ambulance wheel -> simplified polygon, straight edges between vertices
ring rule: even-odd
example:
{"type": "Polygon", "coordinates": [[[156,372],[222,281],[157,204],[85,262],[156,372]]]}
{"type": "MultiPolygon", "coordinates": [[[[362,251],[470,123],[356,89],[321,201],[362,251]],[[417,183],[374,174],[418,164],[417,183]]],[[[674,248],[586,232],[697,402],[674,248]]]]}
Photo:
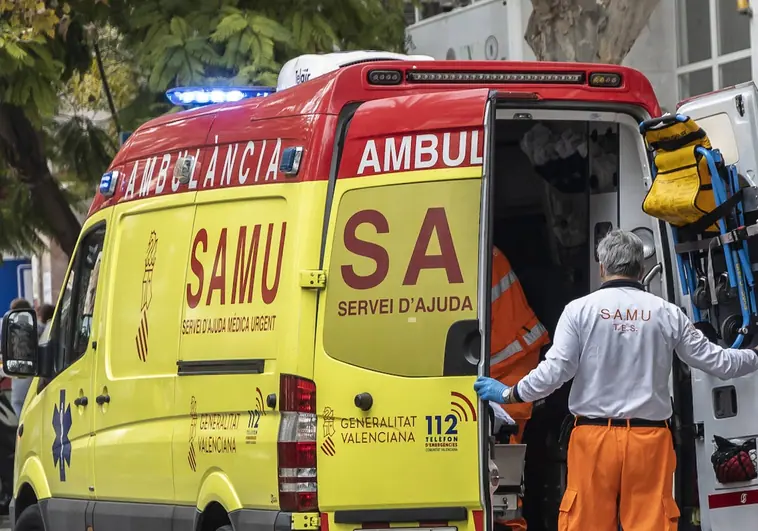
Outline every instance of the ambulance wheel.
{"type": "Polygon", "coordinates": [[[14,530],[17,531],[45,531],[45,528],[40,509],[38,505],[34,504],[26,508],[16,520],[14,530]]]}

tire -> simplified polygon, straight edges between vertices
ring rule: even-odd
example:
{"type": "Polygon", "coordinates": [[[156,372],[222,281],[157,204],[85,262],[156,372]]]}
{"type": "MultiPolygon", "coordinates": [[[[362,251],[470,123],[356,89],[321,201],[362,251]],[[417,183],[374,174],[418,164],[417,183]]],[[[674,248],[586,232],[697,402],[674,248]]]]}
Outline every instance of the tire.
{"type": "Polygon", "coordinates": [[[45,528],[39,505],[35,504],[26,508],[16,520],[14,528],[14,531],[45,531],[45,528]]]}
{"type": "Polygon", "coordinates": [[[225,525],[223,526],[218,528],[217,531],[234,531],[232,526],[230,525],[225,525]]]}

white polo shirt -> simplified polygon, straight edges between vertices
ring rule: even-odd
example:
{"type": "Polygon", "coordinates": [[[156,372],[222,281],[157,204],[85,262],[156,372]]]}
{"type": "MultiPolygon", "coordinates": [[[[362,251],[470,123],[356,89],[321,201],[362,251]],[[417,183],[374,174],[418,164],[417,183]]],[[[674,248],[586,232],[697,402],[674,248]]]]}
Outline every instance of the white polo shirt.
{"type": "Polygon", "coordinates": [[[600,289],[567,305],[558,322],[552,345],[543,361],[517,384],[517,394],[523,401],[533,402],[549,395],[570,379],[575,377],[569,397],[569,410],[573,415],[597,418],[664,420],[671,417],[672,411],[668,385],[674,352],[687,364],[723,379],[739,377],[758,370],[758,355],[754,350],[723,348],[710,342],[697,330],[679,307],[643,290],[636,282],[612,281],[600,289]]]}

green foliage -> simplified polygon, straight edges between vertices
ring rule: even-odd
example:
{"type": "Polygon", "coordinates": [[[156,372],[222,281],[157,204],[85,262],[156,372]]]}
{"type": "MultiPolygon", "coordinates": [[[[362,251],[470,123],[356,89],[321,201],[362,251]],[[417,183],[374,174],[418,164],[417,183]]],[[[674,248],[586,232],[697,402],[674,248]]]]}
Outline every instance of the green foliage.
{"type": "MultiPolygon", "coordinates": [[[[0,0],[0,103],[21,108],[45,142],[44,148],[59,183],[61,200],[78,202],[92,195],[95,184],[116,152],[116,122],[110,114],[114,106],[121,129],[132,130],[153,117],[173,110],[163,95],[168,88],[185,85],[275,84],[278,71],[285,61],[300,54],[362,49],[402,51],[404,34],[403,0],[206,0],[199,2],[175,0],[0,0]],[[100,66],[95,62],[95,43],[102,59],[102,68],[112,96],[112,103],[106,98],[100,66]]],[[[20,173],[28,170],[3,163],[3,152],[43,153],[40,145],[17,145],[19,139],[5,138],[0,122],[0,250],[28,248],[37,244],[35,230],[48,232],[60,222],[41,214],[31,216],[29,193],[19,182],[20,173]]],[[[24,175],[25,183],[42,177],[24,175]]]]}
{"type": "Polygon", "coordinates": [[[49,232],[49,228],[44,217],[33,207],[28,187],[19,182],[7,168],[0,167],[0,249],[18,256],[22,256],[40,249],[42,245],[39,234],[49,232]]]}
{"type": "Polygon", "coordinates": [[[113,139],[106,130],[89,117],[74,115],[53,123],[47,129],[49,134],[48,151],[48,157],[55,167],[58,179],[67,185],[67,189],[76,196],[81,194],[85,196],[92,194],[93,187],[98,183],[104,170],[108,165],[116,153],[117,147],[113,139]]]}

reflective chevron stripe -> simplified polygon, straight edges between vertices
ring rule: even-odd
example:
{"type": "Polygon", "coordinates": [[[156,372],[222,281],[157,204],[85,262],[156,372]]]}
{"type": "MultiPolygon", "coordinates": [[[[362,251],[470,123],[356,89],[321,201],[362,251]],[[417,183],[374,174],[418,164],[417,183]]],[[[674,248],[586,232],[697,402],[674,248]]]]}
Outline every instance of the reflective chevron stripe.
{"type": "Polygon", "coordinates": [[[516,340],[511,343],[504,349],[497,353],[491,356],[491,360],[490,361],[491,367],[501,362],[506,360],[515,354],[523,350],[522,346],[518,340],[516,340]]]}
{"type": "Polygon", "coordinates": [[[503,276],[492,288],[491,301],[494,302],[504,293],[508,290],[513,283],[516,282],[517,278],[514,272],[510,270],[510,272],[503,276]]]}
{"type": "Polygon", "coordinates": [[[538,322],[530,331],[526,333],[522,336],[524,341],[527,345],[531,345],[537,341],[541,336],[547,332],[546,328],[542,324],[538,322]]]}

